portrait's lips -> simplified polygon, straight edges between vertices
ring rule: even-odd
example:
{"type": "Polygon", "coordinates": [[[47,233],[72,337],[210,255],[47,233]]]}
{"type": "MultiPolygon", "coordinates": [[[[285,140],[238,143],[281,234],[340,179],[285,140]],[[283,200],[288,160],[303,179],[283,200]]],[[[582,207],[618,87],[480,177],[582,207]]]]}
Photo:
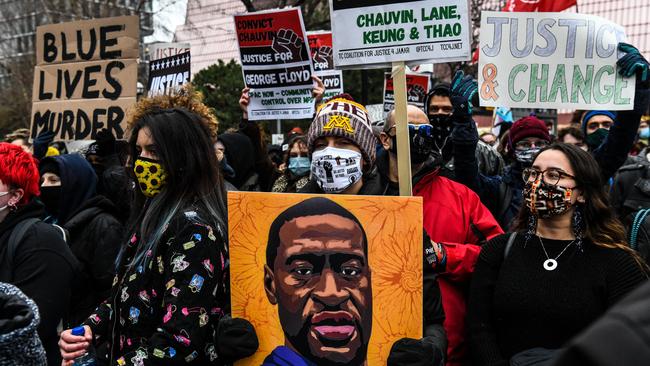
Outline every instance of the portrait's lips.
{"type": "Polygon", "coordinates": [[[351,314],[345,311],[337,311],[333,312],[329,311],[326,311],[315,314],[311,321],[313,329],[320,339],[332,341],[347,341],[355,334],[356,326],[353,318],[351,314]]]}

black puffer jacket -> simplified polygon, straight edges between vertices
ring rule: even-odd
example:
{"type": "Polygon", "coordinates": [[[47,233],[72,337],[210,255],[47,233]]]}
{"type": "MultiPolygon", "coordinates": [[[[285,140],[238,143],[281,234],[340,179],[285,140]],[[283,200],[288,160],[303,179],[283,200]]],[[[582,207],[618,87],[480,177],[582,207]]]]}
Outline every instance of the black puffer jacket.
{"type": "Polygon", "coordinates": [[[65,319],[65,327],[69,328],[77,326],[87,319],[96,307],[109,296],[113,278],[116,258],[124,238],[123,227],[117,219],[118,213],[113,203],[103,196],[95,196],[83,204],[66,222],[63,226],[69,234],[69,246],[81,265],[82,273],[75,280],[75,286],[72,293],[71,305],[65,319]]]}
{"type": "MultiPolygon", "coordinates": [[[[13,258],[12,270],[8,271],[4,268],[0,269],[0,281],[10,283],[17,287],[37,304],[41,315],[41,322],[38,328],[38,332],[46,352],[49,365],[60,365],[61,359],[58,344],[57,326],[69,305],[71,288],[76,266],[76,260],[64,240],[61,231],[53,226],[42,222],[39,222],[31,226],[16,249],[13,258]]],[[[14,227],[23,220],[41,217],[44,213],[44,208],[39,202],[33,201],[12,212],[0,223],[0,264],[8,260],[7,250],[9,238],[14,227]]]]}

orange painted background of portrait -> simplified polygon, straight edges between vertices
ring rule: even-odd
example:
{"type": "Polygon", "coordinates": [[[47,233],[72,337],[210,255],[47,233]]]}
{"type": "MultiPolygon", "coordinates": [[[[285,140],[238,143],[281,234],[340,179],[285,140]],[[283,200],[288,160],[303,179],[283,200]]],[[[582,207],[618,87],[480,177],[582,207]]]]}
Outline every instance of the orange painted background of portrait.
{"type": "Polygon", "coordinates": [[[402,337],[422,338],[422,202],[420,197],[391,197],[260,193],[246,192],[228,192],[228,201],[232,311],[233,317],[247,318],[254,326],[259,339],[260,346],[256,354],[237,363],[237,366],[259,366],[276,347],[284,344],[284,338],[277,313],[277,308],[269,303],[264,290],[263,279],[268,234],[271,223],[281,212],[297,203],[312,197],[327,197],[352,212],[362,224],[367,234],[369,245],[368,261],[372,271],[373,315],[372,333],[368,350],[368,366],[385,365],[393,343],[402,337]]]}

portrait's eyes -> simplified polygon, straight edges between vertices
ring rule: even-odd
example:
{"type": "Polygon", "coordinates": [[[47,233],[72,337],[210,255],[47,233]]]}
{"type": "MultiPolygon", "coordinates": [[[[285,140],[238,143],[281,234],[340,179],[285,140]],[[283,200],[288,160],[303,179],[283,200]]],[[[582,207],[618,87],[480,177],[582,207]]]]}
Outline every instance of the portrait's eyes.
{"type": "Polygon", "coordinates": [[[341,273],[346,276],[350,276],[352,277],[357,276],[359,275],[361,271],[359,268],[350,266],[343,266],[341,270],[341,273]]]}
{"type": "Polygon", "coordinates": [[[313,275],[314,273],[314,268],[312,265],[305,263],[299,263],[301,264],[297,264],[291,269],[291,273],[292,273],[298,277],[308,277],[313,275]]]}

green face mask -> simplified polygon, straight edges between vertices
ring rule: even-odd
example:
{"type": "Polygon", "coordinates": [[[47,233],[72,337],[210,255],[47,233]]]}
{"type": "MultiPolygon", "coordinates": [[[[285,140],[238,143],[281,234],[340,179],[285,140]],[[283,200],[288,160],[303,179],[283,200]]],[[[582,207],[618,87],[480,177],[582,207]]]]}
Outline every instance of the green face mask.
{"type": "Polygon", "coordinates": [[[609,132],[609,130],[603,128],[599,128],[594,132],[588,135],[587,134],[586,140],[587,146],[588,144],[590,150],[593,150],[597,148],[603,143],[607,136],[609,132]]]}

